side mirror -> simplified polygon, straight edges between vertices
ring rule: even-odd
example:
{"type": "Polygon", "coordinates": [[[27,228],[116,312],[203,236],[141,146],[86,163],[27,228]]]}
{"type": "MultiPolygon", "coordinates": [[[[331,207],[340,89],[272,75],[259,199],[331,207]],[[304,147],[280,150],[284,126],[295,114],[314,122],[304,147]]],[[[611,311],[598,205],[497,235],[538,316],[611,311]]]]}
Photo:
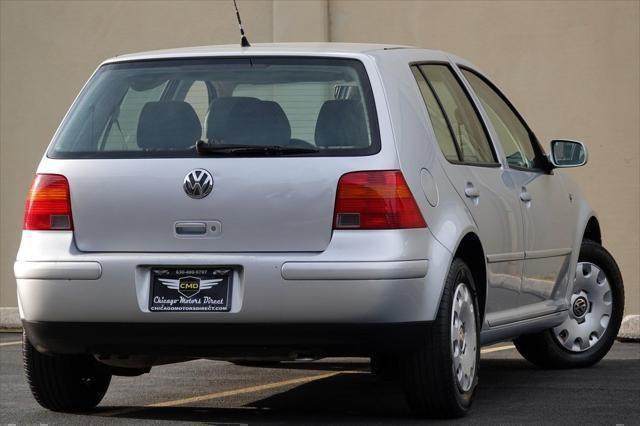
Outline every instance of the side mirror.
{"type": "Polygon", "coordinates": [[[569,140],[551,140],[550,160],[554,167],[559,168],[579,167],[585,165],[587,162],[588,158],[586,146],[581,142],[569,140]]]}

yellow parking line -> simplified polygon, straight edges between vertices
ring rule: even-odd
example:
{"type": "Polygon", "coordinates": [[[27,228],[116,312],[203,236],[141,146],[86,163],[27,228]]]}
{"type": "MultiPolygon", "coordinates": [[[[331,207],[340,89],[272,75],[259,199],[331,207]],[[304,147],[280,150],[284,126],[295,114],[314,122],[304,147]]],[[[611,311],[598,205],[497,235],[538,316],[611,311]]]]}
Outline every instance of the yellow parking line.
{"type": "Polygon", "coordinates": [[[0,347],[16,345],[18,345],[22,344],[22,341],[9,341],[11,342],[6,342],[0,343],[0,347]]]}
{"type": "Polygon", "coordinates": [[[481,352],[482,354],[486,354],[496,352],[513,349],[515,349],[515,346],[513,345],[505,345],[507,346],[502,346],[490,348],[482,349],[481,352]]]}
{"type": "Polygon", "coordinates": [[[99,413],[102,416],[114,416],[143,410],[149,408],[153,408],[170,407],[234,396],[251,393],[255,393],[287,386],[303,384],[336,376],[340,374],[348,374],[363,373],[363,371],[337,371],[318,375],[308,376],[282,381],[242,388],[218,392],[181,399],[154,403],[139,407],[130,407],[99,413]]]}

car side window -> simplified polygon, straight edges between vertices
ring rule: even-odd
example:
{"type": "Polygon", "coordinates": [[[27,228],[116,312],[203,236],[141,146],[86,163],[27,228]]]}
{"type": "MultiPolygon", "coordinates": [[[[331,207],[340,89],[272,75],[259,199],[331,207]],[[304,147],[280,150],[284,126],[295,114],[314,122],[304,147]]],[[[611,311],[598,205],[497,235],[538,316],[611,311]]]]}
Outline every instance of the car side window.
{"type": "Polygon", "coordinates": [[[208,110],[210,101],[209,98],[209,92],[207,87],[204,81],[194,81],[187,93],[185,97],[184,101],[190,104],[194,109],[202,123],[208,110]]]}
{"type": "Polygon", "coordinates": [[[466,93],[453,73],[449,66],[440,64],[419,65],[420,69],[432,88],[437,99],[442,107],[449,122],[454,139],[458,146],[463,162],[471,164],[498,164],[484,127],[475,109],[466,93]]]}
{"type": "Polygon", "coordinates": [[[206,123],[206,117],[209,111],[210,99],[209,89],[204,81],[198,80],[193,82],[186,95],[184,101],[188,103],[192,106],[198,117],[203,128],[203,135],[204,133],[206,123]]]}
{"type": "Polygon", "coordinates": [[[100,151],[115,151],[122,150],[127,151],[140,149],[136,143],[138,124],[138,118],[143,108],[146,103],[160,100],[166,86],[166,82],[153,87],[129,87],[123,95],[120,106],[113,109],[100,139],[100,151]]]}
{"type": "Polygon", "coordinates": [[[427,108],[431,123],[435,133],[436,139],[445,157],[448,161],[457,162],[462,160],[459,157],[455,142],[444,113],[438,103],[433,92],[422,74],[417,67],[413,66],[411,68],[427,108]]]}
{"type": "Polygon", "coordinates": [[[527,126],[500,93],[479,75],[467,69],[462,69],[463,74],[480,100],[496,132],[507,159],[509,166],[522,169],[544,169],[545,165],[541,150],[527,126]]]}

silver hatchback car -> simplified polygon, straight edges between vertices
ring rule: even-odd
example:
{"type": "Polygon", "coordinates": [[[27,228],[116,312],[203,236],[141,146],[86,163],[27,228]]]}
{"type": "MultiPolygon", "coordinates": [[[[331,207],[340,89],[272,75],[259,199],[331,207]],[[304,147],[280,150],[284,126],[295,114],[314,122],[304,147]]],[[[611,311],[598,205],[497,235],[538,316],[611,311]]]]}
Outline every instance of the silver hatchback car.
{"type": "Polygon", "coordinates": [[[150,52],[113,58],[100,65],[68,112],[41,162],[28,196],[22,239],[15,266],[24,336],[25,370],[33,395],[42,406],[55,411],[86,410],[99,404],[113,375],[140,375],[155,365],[197,358],[227,359],[238,362],[343,356],[371,356],[376,370],[396,372],[404,385],[410,407],[421,416],[455,417],[467,413],[478,381],[480,346],[511,339],[524,358],[544,368],[586,367],[597,362],[609,351],[620,325],[624,303],[622,276],[612,256],[603,247],[599,220],[574,183],[558,169],[586,164],[586,148],[578,141],[554,140],[547,156],[527,124],[503,94],[469,62],[444,52],[384,45],[298,44],[249,47],[221,46],[150,52]]]}

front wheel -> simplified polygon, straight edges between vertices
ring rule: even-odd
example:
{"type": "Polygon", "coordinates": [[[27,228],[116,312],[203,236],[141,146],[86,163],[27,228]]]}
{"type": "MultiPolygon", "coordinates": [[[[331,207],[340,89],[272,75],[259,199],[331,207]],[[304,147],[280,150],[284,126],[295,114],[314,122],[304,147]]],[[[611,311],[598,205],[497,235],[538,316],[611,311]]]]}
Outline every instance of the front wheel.
{"type": "Polygon", "coordinates": [[[462,417],[469,410],[478,379],[478,370],[480,350],[479,341],[479,318],[475,287],[470,269],[461,259],[455,259],[452,264],[444,288],[437,317],[424,339],[408,352],[401,360],[404,388],[410,408],[417,414],[428,417],[447,418],[462,417]]]}
{"type": "Polygon", "coordinates": [[[601,360],[608,352],[613,344],[619,330],[623,315],[624,299],[624,291],[621,273],[614,259],[606,249],[596,242],[586,240],[582,243],[574,279],[568,315],[564,322],[552,329],[538,333],[522,336],[514,340],[516,348],[525,359],[541,367],[548,368],[574,368],[591,366],[601,360]]]}
{"type": "Polygon", "coordinates": [[[68,412],[83,411],[91,409],[98,405],[106,393],[112,376],[90,356],[72,355],[48,355],[38,352],[30,342],[25,334],[23,334],[23,360],[26,377],[33,396],[40,405],[52,411],[68,412]]]}

